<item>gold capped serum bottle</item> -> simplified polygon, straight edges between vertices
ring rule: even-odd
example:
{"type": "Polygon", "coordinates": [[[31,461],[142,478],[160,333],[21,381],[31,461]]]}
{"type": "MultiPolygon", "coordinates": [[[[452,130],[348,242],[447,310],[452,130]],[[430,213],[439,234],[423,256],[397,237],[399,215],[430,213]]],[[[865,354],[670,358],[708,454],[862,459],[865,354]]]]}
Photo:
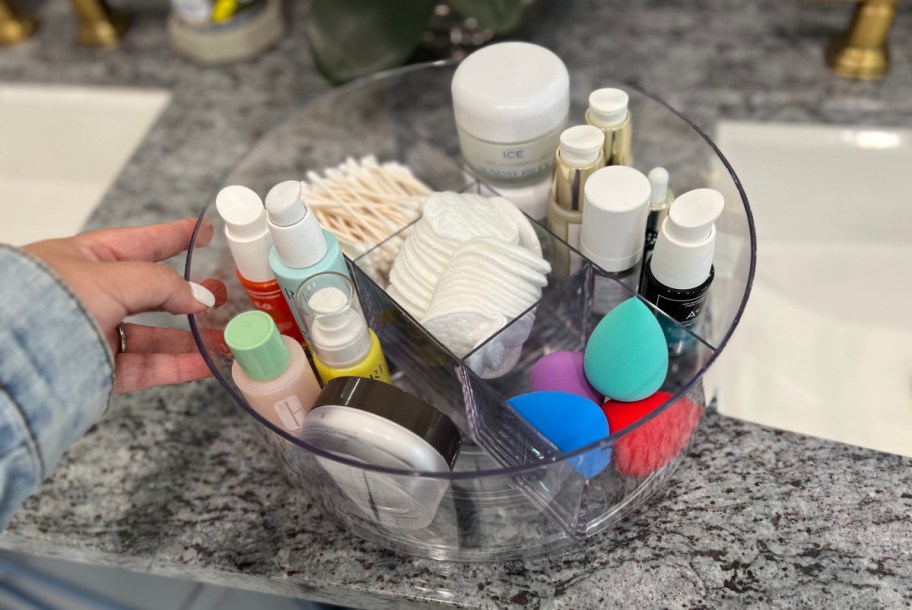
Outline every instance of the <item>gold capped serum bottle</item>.
{"type": "Polygon", "coordinates": [[[632,165],[632,129],[631,116],[628,108],[629,100],[628,94],[621,89],[611,88],[602,88],[592,92],[589,97],[589,105],[585,115],[585,122],[602,130],[605,136],[604,146],[605,166],[621,165],[628,166],[632,165]]]}
{"type": "Polygon", "coordinates": [[[589,125],[581,125],[568,128],[561,133],[559,147],[556,153],[556,165],[550,194],[547,218],[547,224],[550,231],[578,250],[581,225],[585,183],[594,172],[604,166],[603,146],[605,137],[600,129],[589,125]]]}

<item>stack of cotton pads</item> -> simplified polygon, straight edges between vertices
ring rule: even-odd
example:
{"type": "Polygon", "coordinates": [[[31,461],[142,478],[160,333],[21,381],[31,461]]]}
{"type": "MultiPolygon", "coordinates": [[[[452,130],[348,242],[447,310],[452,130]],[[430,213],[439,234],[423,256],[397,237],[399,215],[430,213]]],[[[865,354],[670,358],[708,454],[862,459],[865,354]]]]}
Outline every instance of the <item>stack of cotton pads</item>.
{"type": "MultiPolygon", "coordinates": [[[[459,357],[463,357],[537,302],[547,281],[550,264],[542,258],[540,242],[528,219],[511,203],[505,199],[447,192],[431,194],[425,203],[423,214],[406,240],[391,270],[388,293],[433,335],[459,357]]],[[[476,361],[475,371],[485,376],[495,376],[510,366],[532,325],[517,323],[517,332],[505,333],[504,341],[495,341],[476,361]]]]}

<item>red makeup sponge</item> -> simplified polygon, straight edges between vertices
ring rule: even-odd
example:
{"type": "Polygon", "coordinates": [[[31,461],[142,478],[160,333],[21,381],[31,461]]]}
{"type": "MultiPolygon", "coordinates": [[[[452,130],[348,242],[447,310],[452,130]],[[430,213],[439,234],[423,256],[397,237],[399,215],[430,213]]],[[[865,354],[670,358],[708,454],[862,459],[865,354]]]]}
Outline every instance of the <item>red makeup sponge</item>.
{"type": "MultiPolygon", "coordinates": [[[[625,435],[615,443],[612,453],[612,460],[617,471],[624,476],[637,477],[647,476],[668,464],[685,446],[693,434],[702,415],[702,407],[682,398],[651,420],[625,435]]],[[[610,430],[619,431],[642,418],[666,402],[672,395],[665,392],[657,392],[647,398],[634,402],[605,401],[601,407],[608,420],[610,430]]]]}

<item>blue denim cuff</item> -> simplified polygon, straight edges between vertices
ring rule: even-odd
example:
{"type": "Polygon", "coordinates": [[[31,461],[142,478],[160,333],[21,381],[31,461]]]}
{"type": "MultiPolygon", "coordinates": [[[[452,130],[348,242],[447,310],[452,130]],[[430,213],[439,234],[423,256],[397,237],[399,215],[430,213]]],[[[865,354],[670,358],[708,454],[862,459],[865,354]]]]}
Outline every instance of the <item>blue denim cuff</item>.
{"type": "Polygon", "coordinates": [[[56,274],[40,261],[14,248],[0,245],[0,390],[0,520],[0,526],[5,525],[12,513],[50,471],[66,449],[83,435],[105,410],[113,387],[113,356],[98,326],[82,304],[56,274]]]}

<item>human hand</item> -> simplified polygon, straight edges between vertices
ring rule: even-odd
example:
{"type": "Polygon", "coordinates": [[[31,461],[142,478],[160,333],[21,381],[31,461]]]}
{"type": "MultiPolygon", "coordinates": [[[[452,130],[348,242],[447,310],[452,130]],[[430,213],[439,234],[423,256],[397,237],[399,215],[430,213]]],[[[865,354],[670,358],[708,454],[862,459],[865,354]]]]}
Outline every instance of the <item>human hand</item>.
{"type": "MultiPolygon", "coordinates": [[[[66,238],[38,242],[22,247],[25,251],[41,259],[59,275],[97,322],[115,355],[115,393],[188,381],[208,376],[210,372],[188,331],[123,323],[128,352],[119,354],[120,338],[117,328],[128,315],[152,311],[166,311],[173,314],[199,313],[224,302],[228,292],[221,281],[212,279],[203,281],[206,286],[186,281],[174,270],[161,262],[188,249],[196,219],[190,218],[175,222],[141,227],[102,229],[66,238]]],[[[203,221],[195,244],[205,247],[214,233],[211,222],[203,221]]]]}

